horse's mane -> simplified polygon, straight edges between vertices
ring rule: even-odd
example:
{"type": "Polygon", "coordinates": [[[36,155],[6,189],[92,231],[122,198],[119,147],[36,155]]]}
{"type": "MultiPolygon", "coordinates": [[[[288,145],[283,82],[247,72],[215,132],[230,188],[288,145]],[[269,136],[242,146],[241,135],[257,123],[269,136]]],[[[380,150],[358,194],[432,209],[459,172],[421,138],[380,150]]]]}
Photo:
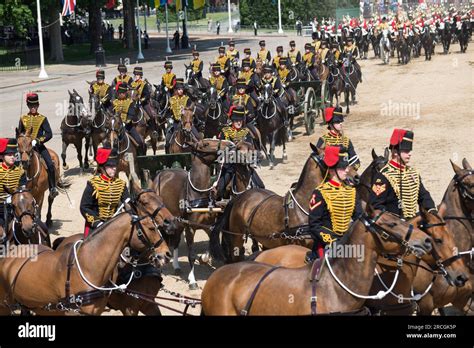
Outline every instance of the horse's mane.
{"type": "MultiPolygon", "coordinates": [[[[303,184],[304,180],[306,177],[308,173],[307,173],[309,170],[309,161],[312,160],[313,153],[307,159],[304,166],[302,171],[296,184],[294,190],[296,190],[300,189],[303,184]]],[[[318,167],[323,171],[319,163],[317,163],[317,167],[318,167]]]]}
{"type": "Polygon", "coordinates": [[[122,212],[116,216],[102,224],[102,225],[92,231],[85,240],[84,243],[85,245],[88,241],[89,242],[95,238],[102,232],[108,227],[116,221],[119,217],[124,216],[122,215],[127,213],[126,212],[122,212]]]}

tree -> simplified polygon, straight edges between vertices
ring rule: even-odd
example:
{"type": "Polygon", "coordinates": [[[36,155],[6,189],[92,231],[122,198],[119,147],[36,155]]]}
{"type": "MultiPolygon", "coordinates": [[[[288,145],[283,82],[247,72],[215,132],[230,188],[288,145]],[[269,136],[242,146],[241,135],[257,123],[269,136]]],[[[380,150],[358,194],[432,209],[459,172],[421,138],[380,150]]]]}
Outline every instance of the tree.
{"type": "Polygon", "coordinates": [[[35,21],[32,12],[29,7],[25,4],[21,4],[21,1],[17,0],[6,0],[4,4],[0,4],[0,25],[5,26],[13,26],[15,32],[17,36],[22,38],[26,38],[28,32],[28,28],[33,25],[35,21]]]}

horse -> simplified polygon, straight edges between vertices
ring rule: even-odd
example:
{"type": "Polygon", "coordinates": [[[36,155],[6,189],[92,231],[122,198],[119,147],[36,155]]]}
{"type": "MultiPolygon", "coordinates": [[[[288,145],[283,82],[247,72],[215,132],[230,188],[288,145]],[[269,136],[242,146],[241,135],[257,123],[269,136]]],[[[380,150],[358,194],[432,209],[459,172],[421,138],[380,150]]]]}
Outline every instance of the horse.
{"type": "MultiPolygon", "coordinates": [[[[93,150],[94,159],[97,153],[97,149],[99,145],[106,139],[109,133],[110,129],[110,122],[112,115],[107,109],[97,94],[89,93],[89,105],[93,115],[91,133],[92,144],[93,150]]],[[[88,153],[85,154],[88,156],[88,153]]]]}
{"type": "Polygon", "coordinates": [[[273,94],[273,89],[272,85],[267,83],[263,87],[262,95],[263,99],[260,107],[257,113],[257,127],[261,135],[262,146],[266,149],[267,142],[270,143],[269,163],[270,169],[273,169],[275,164],[275,157],[274,152],[276,146],[283,146],[283,160],[287,159],[286,148],[286,143],[288,135],[286,128],[285,122],[287,119],[287,110],[281,102],[280,104],[273,94]]]}
{"type": "Polygon", "coordinates": [[[362,261],[356,257],[334,257],[327,253],[323,260],[318,259],[312,264],[296,269],[291,269],[255,262],[242,262],[221,267],[210,276],[202,292],[202,311],[206,315],[305,315],[349,313],[361,309],[369,293],[374,276],[374,269],[378,256],[384,253],[395,254],[401,259],[405,253],[414,253],[419,259],[432,250],[432,241],[424,232],[404,221],[392,213],[369,209],[368,213],[355,222],[351,232],[347,234],[346,241],[340,244],[350,246],[363,244],[363,257],[362,261]],[[329,271],[324,270],[325,265],[329,271]]]}
{"type": "Polygon", "coordinates": [[[133,182],[136,198],[130,202],[131,208],[113,218],[98,228],[84,241],[81,234],[71,236],[63,240],[56,250],[32,245],[22,246],[23,257],[8,257],[0,259],[0,297],[2,301],[0,305],[0,314],[6,315],[11,313],[13,306],[18,305],[40,315],[63,315],[69,312],[76,312],[92,315],[98,315],[102,313],[107,303],[110,291],[120,289],[115,285],[108,285],[116,279],[115,271],[121,254],[125,247],[129,246],[147,256],[148,260],[158,267],[164,265],[170,258],[171,254],[157,226],[164,226],[174,219],[161,200],[154,192],[142,189],[133,182]]]}
{"type": "Polygon", "coordinates": [[[397,47],[397,55],[398,63],[405,64],[409,63],[410,57],[410,51],[408,43],[401,32],[400,32],[398,36],[397,47]]]}
{"type": "Polygon", "coordinates": [[[443,45],[443,50],[444,54],[448,54],[452,38],[452,34],[450,24],[447,22],[444,23],[444,28],[442,29],[438,28],[438,32],[440,36],[442,45],[443,45]]]}
{"type": "Polygon", "coordinates": [[[373,27],[370,27],[368,33],[369,31],[369,37],[374,51],[374,55],[376,58],[380,58],[380,47],[379,42],[381,37],[379,34],[377,29],[373,27]]]}
{"type": "Polygon", "coordinates": [[[8,227],[7,237],[9,241],[17,245],[24,244],[40,244],[51,247],[51,242],[47,226],[41,222],[39,216],[38,205],[30,190],[25,187],[21,187],[16,190],[10,190],[6,187],[6,191],[11,197],[11,205],[13,218],[8,227]]]}
{"type": "MultiPolygon", "coordinates": [[[[226,105],[219,96],[215,87],[211,86],[208,92],[208,101],[204,116],[202,121],[204,122],[204,138],[211,138],[219,135],[222,128],[227,125],[228,120],[227,109],[226,105]]],[[[225,99],[225,96],[221,97],[225,99]]]]}
{"type": "MultiPolygon", "coordinates": [[[[236,145],[229,141],[210,139],[206,139],[193,143],[189,143],[189,149],[192,155],[192,167],[189,172],[183,169],[167,169],[159,171],[153,181],[153,190],[161,197],[168,208],[174,216],[186,219],[194,223],[211,225],[215,221],[216,217],[215,213],[210,210],[208,213],[200,213],[192,212],[191,208],[197,209],[200,208],[207,209],[213,202],[211,194],[213,187],[211,183],[211,176],[212,172],[210,167],[227,148],[232,148],[236,145]]],[[[189,224],[185,225],[179,223],[176,233],[167,241],[173,253],[173,267],[176,274],[180,274],[180,269],[178,261],[178,248],[183,230],[185,231],[186,241],[188,249],[188,259],[191,270],[188,276],[189,288],[193,290],[198,288],[194,273],[194,263],[196,259],[193,248],[195,229],[189,224]]],[[[208,228],[203,229],[208,233],[208,228]]]]}
{"type": "Polygon", "coordinates": [[[390,55],[391,49],[391,45],[389,37],[389,33],[388,29],[383,29],[380,35],[379,44],[379,50],[380,56],[384,64],[389,64],[390,55]]]}
{"type": "MultiPolygon", "coordinates": [[[[48,173],[46,164],[39,154],[33,149],[31,133],[32,129],[30,128],[24,133],[20,134],[17,128],[16,131],[16,136],[18,143],[18,151],[20,155],[21,165],[25,171],[28,183],[27,186],[29,188],[38,205],[39,212],[40,216],[44,198],[45,191],[49,189],[48,182],[48,173]]],[[[60,176],[59,159],[58,155],[52,150],[48,149],[50,155],[54,165],[56,176],[56,184],[58,191],[64,193],[72,184],[60,176]]],[[[46,217],[46,225],[51,228],[52,225],[52,205],[55,198],[48,194],[48,209],[46,217]]]]}
{"type": "Polygon", "coordinates": [[[72,94],[68,89],[69,97],[70,95],[68,113],[64,118],[61,123],[62,151],[61,156],[63,164],[63,170],[67,170],[69,167],[66,162],[66,152],[68,145],[73,144],[76,148],[79,164],[81,171],[89,168],[89,162],[87,156],[89,151],[92,122],[91,118],[84,105],[83,99],[74,88],[72,94]],[[83,163],[82,150],[82,144],[83,138],[85,141],[85,159],[83,163]]]}
{"type": "MultiPolygon", "coordinates": [[[[474,264],[472,261],[472,248],[474,241],[474,221],[472,215],[474,211],[474,172],[466,159],[462,160],[463,169],[452,162],[451,162],[455,175],[449,184],[446,190],[439,208],[439,213],[444,219],[449,230],[454,234],[454,239],[457,245],[453,256],[459,256],[470,255],[467,251],[471,250],[471,259],[470,263],[465,259],[466,264],[470,269],[470,288],[459,289],[450,287],[448,283],[442,279],[437,279],[434,283],[428,295],[423,298],[419,303],[421,315],[429,315],[436,308],[442,308],[447,304],[452,303],[454,307],[462,312],[465,311],[466,304],[472,295],[473,284],[474,264]]],[[[422,292],[424,284],[429,280],[429,274],[422,270],[417,277],[414,284],[415,288],[418,292],[422,292]]]]}
{"type": "Polygon", "coordinates": [[[346,106],[346,114],[350,114],[350,103],[355,104],[356,102],[355,98],[356,94],[356,89],[360,80],[359,72],[357,70],[354,66],[352,62],[352,55],[350,52],[349,55],[343,59],[342,70],[342,74],[344,81],[344,98],[346,106]]]}
{"type": "Polygon", "coordinates": [[[422,31],[421,38],[422,45],[425,52],[425,60],[431,60],[432,50],[433,52],[433,39],[431,35],[430,31],[428,27],[424,27],[422,31]]]}
{"type": "Polygon", "coordinates": [[[166,152],[171,154],[176,153],[189,153],[191,149],[189,143],[190,142],[198,140],[195,136],[192,131],[194,122],[194,108],[184,107],[179,124],[175,129],[171,137],[168,152],[166,152]]]}
{"type": "MultiPolygon", "coordinates": [[[[136,100],[129,106],[134,113],[134,119],[131,121],[141,138],[142,138],[145,145],[145,149],[142,149],[142,154],[146,156],[146,144],[145,139],[149,136],[149,142],[152,148],[153,154],[156,155],[158,139],[159,130],[157,116],[153,114],[148,114],[143,106],[139,100],[139,96],[138,91],[134,90],[132,92],[132,100],[136,100]]],[[[150,109],[147,109],[152,113],[153,113],[151,102],[149,101],[150,105],[150,109]]]]}
{"type": "Polygon", "coordinates": [[[125,172],[127,176],[131,173],[130,165],[134,165],[136,172],[138,168],[137,161],[136,163],[138,145],[134,139],[129,135],[121,118],[120,115],[113,115],[108,118],[107,127],[107,136],[103,142],[103,144],[111,148],[117,149],[119,160],[117,168],[117,172],[125,172]],[[127,158],[127,154],[133,158],[132,162],[127,158]]]}
{"type": "Polygon", "coordinates": [[[328,77],[328,92],[330,105],[333,105],[333,100],[336,96],[336,106],[339,106],[339,98],[341,94],[344,90],[344,83],[343,78],[337,63],[336,64],[334,55],[330,55],[327,59],[328,66],[330,74],[328,77]]]}
{"type": "Polygon", "coordinates": [[[460,51],[461,53],[465,53],[466,52],[469,40],[468,22],[467,21],[463,21],[461,27],[461,28],[457,36],[460,46],[460,51]]]}
{"type": "Polygon", "coordinates": [[[189,65],[184,64],[185,68],[185,77],[189,86],[192,86],[198,89],[207,89],[211,86],[209,80],[205,79],[206,78],[200,77],[198,78],[194,72],[191,64],[189,65]]]}
{"type": "MultiPolygon", "coordinates": [[[[210,238],[210,249],[211,255],[214,259],[228,262],[237,262],[243,260],[245,254],[244,241],[249,235],[254,242],[253,251],[258,250],[258,241],[262,244],[264,248],[273,248],[284,244],[295,243],[311,246],[310,242],[300,236],[307,234],[309,213],[307,209],[314,188],[321,184],[327,174],[327,169],[319,157],[323,152],[311,143],[312,152],[306,161],[297,183],[291,187],[285,196],[280,196],[270,190],[258,189],[250,189],[238,196],[227,205],[222,215],[213,227],[210,238]],[[222,242],[219,241],[221,234],[222,242]]],[[[351,181],[357,182],[358,177],[352,166],[349,175],[351,181]]]]}

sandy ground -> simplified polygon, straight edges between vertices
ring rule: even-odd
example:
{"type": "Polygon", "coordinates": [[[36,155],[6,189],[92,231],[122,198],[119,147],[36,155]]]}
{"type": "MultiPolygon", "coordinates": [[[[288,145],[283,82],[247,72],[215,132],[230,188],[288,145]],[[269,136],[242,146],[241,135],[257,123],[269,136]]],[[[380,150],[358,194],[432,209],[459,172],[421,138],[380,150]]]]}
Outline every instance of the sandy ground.
{"type": "MultiPolygon", "coordinates": [[[[372,147],[380,154],[388,143],[393,128],[405,128],[414,130],[415,136],[413,164],[421,173],[425,185],[432,195],[436,203],[440,202],[443,194],[453,174],[449,160],[459,163],[465,157],[474,164],[473,125],[472,117],[474,88],[473,70],[474,58],[474,45],[470,45],[466,54],[458,53],[459,45],[454,44],[449,55],[435,54],[430,62],[425,62],[423,58],[414,59],[407,66],[400,66],[393,59],[387,67],[374,58],[360,62],[363,73],[363,83],[359,85],[357,92],[358,105],[353,106],[344,126],[347,134],[352,140],[364,168],[370,163],[372,147]]],[[[316,133],[309,137],[304,134],[304,127],[299,117],[294,141],[287,144],[288,160],[281,162],[282,151],[280,147],[276,152],[278,162],[273,171],[269,170],[265,163],[259,172],[267,188],[283,195],[299,175],[305,161],[310,152],[308,142],[315,143],[325,129],[317,126],[316,133]]],[[[54,225],[53,238],[81,232],[83,223],[78,207],[85,184],[91,174],[79,175],[74,151],[71,147],[68,151],[68,162],[71,169],[64,174],[74,182],[69,193],[70,202],[65,195],[60,195],[54,203],[53,212],[54,225]]],[[[189,269],[186,254],[186,246],[182,243],[180,249],[181,276],[174,276],[171,264],[164,268],[164,284],[166,288],[189,296],[200,297],[201,290],[212,271],[208,265],[195,265],[196,275],[200,290],[189,291],[186,280],[189,269]]],[[[61,79],[40,85],[36,88],[42,91],[42,111],[47,115],[54,113],[53,103],[67,96],[66,89],[76,88],[82,95],[86,95],[85,79],[91,80],[93,74],[70,78],[65,72],[61,79]]],[[[1,90],[2,136],[8,136],[8,129],[13,129],[18,119],[20,96],[15,92],[29,90],[31,86],[14,87],[9,91],[1,90]]],[[[145,72],[151,82],[158,83],[163,70],[161,62],[143,64],[145,72]]],[[[61,150],[59,128],[60,117],[53,117],[51,122],[56,136],[50,146],[59,153],[61,150]]],[[[203,254],[208,248],[207,236],[202,230],[196,233],[196,251],[203,254]]],[[[255,51],[258,47],[255,39],[237,40],[237,49],[249,46],[255,51]]],[[[273,51],[282,38],[267,38],[267,46],[273,51]]],[[[215,56],[215,50],[201,55],[205,62],[215,56]]],[[[176,63],[178,74],[183,73],[182,63],[176,63]]],[[[115,69],[107,69],[107,78],[111,79],[115,69]]],[[[304,40],[297,37],[298,46],[302,47],[304,40]]],[[[198,315],[200,307],[189,311],[198,315]]],[[[165,309],[163,314],[175,314],[165,309]]],[[[171,306],[178,308],[184,307],[178,304],[171,306]]],[[[289,42],[292,38],[282,39],[289,42]]],[[[113,311],[109,314],[118,314],[113,311]]]]}

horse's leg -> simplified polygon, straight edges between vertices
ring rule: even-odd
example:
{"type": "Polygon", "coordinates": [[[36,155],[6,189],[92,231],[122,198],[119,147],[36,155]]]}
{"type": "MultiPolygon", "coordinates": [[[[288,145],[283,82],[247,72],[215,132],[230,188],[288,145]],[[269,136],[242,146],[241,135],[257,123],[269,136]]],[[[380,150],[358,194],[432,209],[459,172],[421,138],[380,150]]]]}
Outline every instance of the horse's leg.
{"type": "Polygon", "coordinates": [[[188,226],[186,227],[185,228],[185,233],[186,241],[188,249],[188,261],[191,269],[188,275],[189,289],[192,290],[197,290],[198,288],[197,281],[196,283],[194,272],[194,265],[196,258],[194,254],[193,246],[194,242],[194,235],[195,231],[191,228],[188,226]]]}
{"type": "Polygon", "coordinates": [[[62,143],[62,151],[61,156],[63,164],[63,170],[68,170],[69,168],[69,167],[66,162],[66,152],[68,144],[63,140],[62,143]]]}
{"type": "Polygon", "coordinates": [[[349,89],[347,88],[345,88],[344,92],[346,107],[346,114],[349,114],[350,111],[349,106],[349,89]]]}
{"type": "Polygon", "coordinates": [[[83,165],[82,148],[82,139],[79,139],[79,141],[76,141],[74,144],[75,147],[77,152],[77,157],[79,162],[80,170],[81,168],[81,173],[83,173],[83,165]]]}
{"type": "Polygon", "coordinates": [[[270,169],[273,169],[274,167],[274,155],[275,145],[276,135],[276,131],[272,131],[271,135],[270,150],[270,169]]]}
{"type": "Polygon", "coordinates": [[[54,197],[53,197],[50,195],[48,195],[48,209],[46,217],[46,224],[48,228],[51,228],[52,226],[52,205],[54,201],[54,197]]]}
{"type": "Polygon", "coordinates": [[[170,246],[170,251],[172,252],[173,256],[172,265],[174,270],[174,274],[176,275],[180,275],[181,273],[181,269],[179,263],[179,246],[181,239],[181,235],[183,231],[183,228],[179,228],[173,236],[169,244],[170,246]]]}
{"type": "Polygon", "coordinates": [[[284,139],[283,140],[283,152],[282,159],[285,160],[288,158],[286,151],[286,143],[284,139]]]}
{"type": "Polygon", "coordinates": [[[89,157],[90,141],[90,136],[85,136],[85,149],[84,164],[84,169],[89,169],[89,160],[88,155],[89,157]]]}

